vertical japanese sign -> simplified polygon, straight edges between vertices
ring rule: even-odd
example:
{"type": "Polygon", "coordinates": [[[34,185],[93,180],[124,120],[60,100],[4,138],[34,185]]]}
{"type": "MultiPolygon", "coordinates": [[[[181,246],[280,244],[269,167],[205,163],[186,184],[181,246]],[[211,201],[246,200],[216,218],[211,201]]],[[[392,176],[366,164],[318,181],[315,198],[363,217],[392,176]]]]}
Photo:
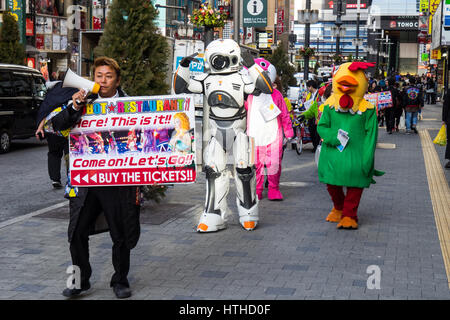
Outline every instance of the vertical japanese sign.
{"type": "Polygon", "coordinates": [[[168,95],[163,96],[129,97],[105,99],[99,99],[87,105],[84,113],[77,125],[70,131],[70,167],[71,185],[78,186],[148,185],[156,183],[160,184],[189,183],[194,182],[196,177],[195,160],[195,119],[193,99],[193,95],[168,95]]]}
{"type": "Polygon", "coordinates": [[[243,27],[263,27],[267,26],[267,0],[243,0],[243,27]]]}
{"type": "Polygon", "coordinates": [[[24,2],[26,1],[22,0],[7,0],[7,6],[18,23],[19,27],[19,31],[20,35],[21,43],[26,44],[25,27],[24,8],[25,10],[24,2]]]}

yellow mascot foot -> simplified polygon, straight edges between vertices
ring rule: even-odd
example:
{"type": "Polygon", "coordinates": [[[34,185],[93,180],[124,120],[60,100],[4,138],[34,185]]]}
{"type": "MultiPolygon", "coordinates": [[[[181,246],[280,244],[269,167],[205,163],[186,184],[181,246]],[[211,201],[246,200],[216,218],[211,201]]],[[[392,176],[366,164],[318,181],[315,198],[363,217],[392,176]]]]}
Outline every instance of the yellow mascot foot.
{"type": "Polygon", "coordinates": [[[326,219],[326,221],[331,222],[341,222],[342,210],[338,210],[333,207],[333,208],[329,214],[326,219]]]}
{"type": "Polygon", "coordinates": [[[338,229],[358,229],[358,225],[356,221],[352,218],[344,216],[340,221],[337,226],[338,229]]]}

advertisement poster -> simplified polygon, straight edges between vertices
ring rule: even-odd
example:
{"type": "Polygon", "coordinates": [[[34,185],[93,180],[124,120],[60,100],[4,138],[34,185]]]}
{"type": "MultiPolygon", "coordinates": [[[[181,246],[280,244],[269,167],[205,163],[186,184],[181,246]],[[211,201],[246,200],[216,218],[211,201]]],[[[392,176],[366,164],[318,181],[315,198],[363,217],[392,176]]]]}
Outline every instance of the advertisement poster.
{"type": "Polygon", "coordinates": [[[195,157],[195,120],[193,95],[167,95],[165,96],[127,97],[96,100],[86,106],[84,115],[70,133],[70,167],[71,185],[80,187],[95,186],[142,185],[161,184],[192,183],[196,180],[195,157]]]}
{"type": "Polygon", "coordinates": [[[390,91],[383,91],[385,92],[380,92],[368,94],[365,95],[364,98],[366,100],[377,107],[377,110],[381,110],[387,108],[393,107],[392,96],[390,91]]]}
{"type": "Polygon", "coordinates": [[[52,47],[54,51],[58,51],[61,50],[61,40],[59,35],[58,34],[54,34],[53,37],[53,43],[52,47]]]}

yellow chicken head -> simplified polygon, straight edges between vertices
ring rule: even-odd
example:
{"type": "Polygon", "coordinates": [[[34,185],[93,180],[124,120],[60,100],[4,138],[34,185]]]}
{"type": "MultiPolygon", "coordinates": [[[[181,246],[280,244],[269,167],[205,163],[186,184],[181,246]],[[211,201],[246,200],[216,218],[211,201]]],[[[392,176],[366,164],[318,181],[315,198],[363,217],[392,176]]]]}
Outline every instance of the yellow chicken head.
{"type": "Polygon", "coordinates": [[[368,85],[368,80],[363,70],[374,65],[375,64],[364,62],[350,62],[340,65],[333,76],[332,86],[333,92],[333,97],[330,102],[336,107],[339,107],[343,109],[352,109],[357,111],[362,100],[365,101],[364,96],[367,91],[368,85]]]}

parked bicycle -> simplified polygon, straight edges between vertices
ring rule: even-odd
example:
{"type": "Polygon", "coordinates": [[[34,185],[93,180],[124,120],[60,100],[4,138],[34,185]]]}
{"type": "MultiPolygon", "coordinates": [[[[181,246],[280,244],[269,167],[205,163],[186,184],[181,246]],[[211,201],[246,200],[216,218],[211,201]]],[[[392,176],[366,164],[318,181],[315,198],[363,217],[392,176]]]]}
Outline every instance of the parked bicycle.
{"type": "Polygon", "coordinates": [[[301,154],[303,149],[303,145],[308,143],[312,143],[312,139],[305,119],[301,112],[297,110],[294,110],[294,118],[293,122],[294,136],[291,142],[292,147],[297,153],[299,155],[301,154]]]}

